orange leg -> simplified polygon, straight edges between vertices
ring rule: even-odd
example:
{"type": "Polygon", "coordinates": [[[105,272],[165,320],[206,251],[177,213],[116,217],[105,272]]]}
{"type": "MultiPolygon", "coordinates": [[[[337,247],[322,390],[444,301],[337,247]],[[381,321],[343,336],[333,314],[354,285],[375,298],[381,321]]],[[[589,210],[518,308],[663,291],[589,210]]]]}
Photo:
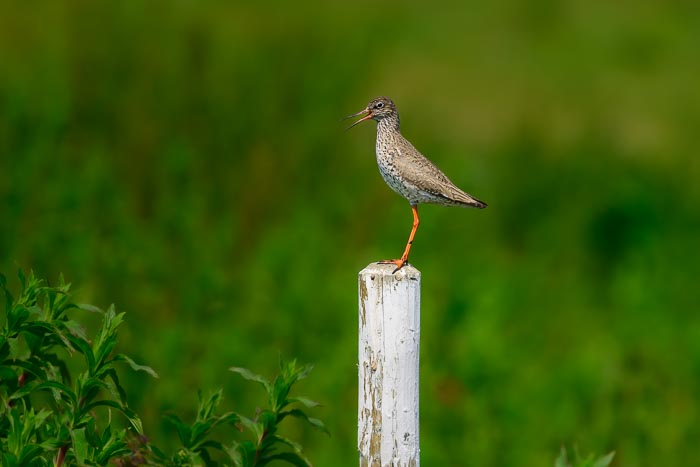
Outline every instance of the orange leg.
{"type": "Polygon", "coordinates": [[[415,234],[420,223],[417,209],[417,205],[411,205],[412,209],[413,217],[413,224],[411,232],[406,246],[403,254],[400,259],[380,261],[380,264],[394,264],[398,267],[392,272],[394,273],[401,269],[408,261],[408,258],[412,244],[414,240],[415,234]]]}

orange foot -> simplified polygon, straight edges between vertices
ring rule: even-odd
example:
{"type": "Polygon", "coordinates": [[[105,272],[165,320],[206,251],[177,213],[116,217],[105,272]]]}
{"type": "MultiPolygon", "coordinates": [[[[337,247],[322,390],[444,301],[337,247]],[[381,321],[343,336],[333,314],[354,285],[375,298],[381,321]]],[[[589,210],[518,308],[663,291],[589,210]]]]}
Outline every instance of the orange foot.
{"type": "Polygon", "coordinates": [[[407,258],[401,258],[403,259],[385,260],[379,261],[379,264],[393,264],[397,266],[395,270],[391,273],[393,274],[400,270],[404,265],[408,263],[408,262],[407,258]]]}

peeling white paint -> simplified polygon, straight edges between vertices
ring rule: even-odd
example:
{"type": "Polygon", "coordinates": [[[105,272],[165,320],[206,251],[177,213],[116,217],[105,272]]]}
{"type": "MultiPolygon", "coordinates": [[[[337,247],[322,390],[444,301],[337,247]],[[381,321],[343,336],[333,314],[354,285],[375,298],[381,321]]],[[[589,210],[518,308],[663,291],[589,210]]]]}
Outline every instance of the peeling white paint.
{"type": "Polygon", "coordinates": [[[394,274],[395,265],[372,263],[359,273],[359,368],[358,415],[358,448],[360,452],[360,465],[370,467],[410,467],[419,466],[419,387],[420,289],[420,272],[409,264],[394,274]]]}

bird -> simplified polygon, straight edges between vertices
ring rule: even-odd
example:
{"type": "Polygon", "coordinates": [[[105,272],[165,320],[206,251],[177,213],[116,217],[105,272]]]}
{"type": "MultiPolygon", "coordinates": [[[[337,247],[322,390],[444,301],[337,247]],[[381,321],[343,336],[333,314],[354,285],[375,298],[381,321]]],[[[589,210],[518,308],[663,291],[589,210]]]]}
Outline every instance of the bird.
{"type": "Polygon", "coordinates": [[[402,256],[398,259],[379,261],[380,264],[395,264],[394,274],[408,263],[408,258],[420,221],[418,213],[418,205],[422,203],[436,204],[446,206],[471,207],[481,209],[486,208],[487,204],[458,188],[448,177],[420,152],[401,134],[399,114],[396,106],[390,98],[382,96],[372,99],[364,109],[343,119],[344,120],[364,115],[346,129],[347,130],[367,120],[377,121],[376,158],[380,173],[385,182],[397,193],[407,199],[412,209],[413,219],[412,229],[402,256]]]}

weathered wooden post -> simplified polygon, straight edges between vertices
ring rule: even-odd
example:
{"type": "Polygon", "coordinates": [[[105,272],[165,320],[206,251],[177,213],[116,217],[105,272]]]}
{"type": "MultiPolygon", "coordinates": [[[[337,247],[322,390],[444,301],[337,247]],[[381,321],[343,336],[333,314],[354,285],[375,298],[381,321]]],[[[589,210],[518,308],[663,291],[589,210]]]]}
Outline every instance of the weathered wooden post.
{"type": "Polygon", "coordinates": [[[420,327],[420,272],[409,264],[394,274],[395,265],[372,263],[359,273],[359,380],[358,403],[358,443],[361,467],[410,467],[419,466],[419,349],[420,327]]]}

